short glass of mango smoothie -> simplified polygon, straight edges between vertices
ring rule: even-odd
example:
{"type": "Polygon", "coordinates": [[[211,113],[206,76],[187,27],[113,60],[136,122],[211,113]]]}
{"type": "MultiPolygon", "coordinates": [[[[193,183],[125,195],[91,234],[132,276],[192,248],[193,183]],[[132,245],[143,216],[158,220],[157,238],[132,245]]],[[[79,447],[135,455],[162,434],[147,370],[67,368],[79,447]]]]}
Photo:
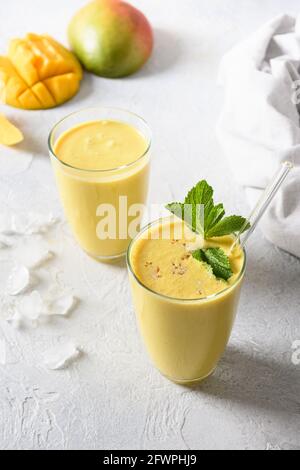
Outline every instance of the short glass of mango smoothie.
{"type": "Polygon", "coordinates": [[[135,114],[119,109],[104,107],[83,110],[69,115],[55,125],[49,136],[49,151],[64,211],[76,239],[85,252],[100,261],[109,261],[124,256],[132,238],[128,229],[134,220],[137,227],[142,216],[140,208],[139,216],[132,208],[144,206],[147,198],[150,162],[151,134],[148,126],[144,120],[135,114]]]}
{"type": "Polygon", "coordinates": [[[195,244],[195,234],[179,219],[167,217],[146,226],[131,243],[128,250],[127,259],[132,295],[140,331],[149,354],[154,364],[163,375],[174,382],[181,384],[190,384],[202,381],[213,373],[228,343],[235,319],[246,266],[246,253],[238,246],[230,253],[233,241],[232,235],[203,241],[205,248],[221,247],[229,257],[233,274],[228,281],[216,278],[206,265],[194,259],[189,250],[189,245],[195,244]]]}

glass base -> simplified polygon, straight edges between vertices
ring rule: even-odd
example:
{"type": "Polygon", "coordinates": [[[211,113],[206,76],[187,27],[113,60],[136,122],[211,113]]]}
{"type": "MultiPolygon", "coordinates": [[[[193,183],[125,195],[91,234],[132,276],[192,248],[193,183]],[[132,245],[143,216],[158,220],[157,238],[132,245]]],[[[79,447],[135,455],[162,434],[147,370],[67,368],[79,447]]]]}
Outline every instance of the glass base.
{"type": "Polygon", "coordinates": [[[176,384],[184,386],[191,386],[196,385],[202,382],[207,379],[212,375],[213,375],[216,369],[216,367],[215,367],[206,375],[198,378],[190,379],[179,379],[170,377],[164,374],[162,374],[165,378],[175,383],[176,384]]]}
{"type": "Polygon", "coordinates": [[[109,256],[94,255],[86,251],[84,252],[90,257],[99,262],[104,263],[112,264],[124,261],[124,260],[126,256],[126,251],[121,253],[121,254],[109,256]]]}

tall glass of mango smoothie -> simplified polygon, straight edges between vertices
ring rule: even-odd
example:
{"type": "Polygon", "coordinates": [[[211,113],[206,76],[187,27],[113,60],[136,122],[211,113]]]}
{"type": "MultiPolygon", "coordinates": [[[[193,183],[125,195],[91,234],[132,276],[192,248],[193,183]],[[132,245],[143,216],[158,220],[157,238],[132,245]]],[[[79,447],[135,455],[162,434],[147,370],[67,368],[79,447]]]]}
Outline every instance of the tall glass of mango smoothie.
{"type": "Polygon", "coordinates": [[[192,256],[189,246],[195,243],[195,235],[180,221],[168,218],[153,223],[146,227],[130,245],[127,258],[130,282],[134,305],[141,334],[151,359],[161,373],[169,379],[179,384],[188,384],[201,381],[210,375],[215,369],[228,343],[235,319],[246,266],[246,253],[239,247],[229,254],[233,240],[231,236],[225,236],[218,239],[213,238],[200,243],[203,249],[221,247],[230,259],[232,275],[228,281],[217,278],[209,267],[192,256]]]}
{"type": "Polygon", "coordinates": [[[183,202],[174,202],[164,206],[173,216],[166,218],[162,218],[146,227],[130,244],[127,255],[127,263],[134,304],[141,333],[151,358],[161,373],[174,382],[187,384],[201,381],[210,375],[215,369],[229,341],[236,314],[246,266],[246,253],[239,244],[240,236],[252,227],[248,219],[238,215],[225,216],[224,204],[214,202],[214,189],[204,180],[200,180],[188,193],[183,202]]]}
{"type": "Polygon", "coordinates": [[[100,107],[85,110],[71,114],[55,125],[49,136],[49,151],[64,211],[74,235],[79,244],[86,253],[101,261],[110,261],[124,255],[132,238],[130,228],[131,223],[138,227],[142,216],[142,208],[147,198],[150,162],[151,137],[149,128],[144,120],[135,114],[119,109],[100,107]]]}

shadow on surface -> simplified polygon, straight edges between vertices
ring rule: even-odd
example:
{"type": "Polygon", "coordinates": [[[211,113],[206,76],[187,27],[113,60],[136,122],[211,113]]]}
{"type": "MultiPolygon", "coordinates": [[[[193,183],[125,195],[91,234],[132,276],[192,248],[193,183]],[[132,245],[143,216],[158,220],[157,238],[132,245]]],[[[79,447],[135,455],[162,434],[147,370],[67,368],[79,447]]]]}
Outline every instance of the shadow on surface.
{"type": "MultiPolygon", "coordinates": [[[[94,93],[94,87],[93,82],[94,78],[93,74],[90,73],[86,71],[84,71],[84,75],[78,92],[75,97],[70,100],[72,104],[73,107],[75,103],[79,107],[81,102],[86,99],[94,93]]],[[[99,106],[101,103],[94,100],[92,105],[90,106],[99,106]]],[[[100,80],[101,80],[101,77],[96,77],[100,80]]]]}
{"type": "Polygon", "coordinates": [[[16,154],[20,154],[21,152],[30,154],[33,156],[40,155],[44,156],[48,158],[48,149],[47,140],[41,139],[36,138],[28,132],[26,132],[25,139],[13,149],[16,153],[16,154]]]}
{"type": "Polygon", "coordinates": [[[151,57],[149,60],[137,75],[141,77],[144,76],[155,75],[163,72],[173,67],[179,60],[182,55],[183,51],[182,44],[180,41],[180,37],[174,35],[173,32],[161,29],[154,29],[154,49],[151,57]]]}
{"type": "Polygon", "coordinates": [[[267,253],[263,256],[256,256],[255,250],[252,251],[248,257],[246,281],[244,288],[255,288],[255,291],[260,295],[273,294],[282,294],[282,300],[289,297],[287,291],[294,292],[295,296],[299,289],[300,263],[299,259],[281,250],[270,245],[268,248],[267,253]]]}
{"type": "Polygon", "coordinates": [[[119,270],[123,270],[127,268],[126,257],[125,255],[115,259],[107,260],[101,259],[103,260],[98,259],[98,258],[88,254],[87,252],[84,252],[85,256],[86,254],[87,259],[92,260],[100,266],[105,267],[109,267],[113,269],[119,270]]]}
{"type": "Polygon", "coordinates": [[[222,400],[234,401],[246,405],[279,412],[286,412],[300,414],[300,369],[292,364],[278,363],[270,358],[260,357],[241,351],[234,347],[229,346],[215,374],[206,381],[194,388],[195,393],[205,394],[217,397],[222,400]]]}

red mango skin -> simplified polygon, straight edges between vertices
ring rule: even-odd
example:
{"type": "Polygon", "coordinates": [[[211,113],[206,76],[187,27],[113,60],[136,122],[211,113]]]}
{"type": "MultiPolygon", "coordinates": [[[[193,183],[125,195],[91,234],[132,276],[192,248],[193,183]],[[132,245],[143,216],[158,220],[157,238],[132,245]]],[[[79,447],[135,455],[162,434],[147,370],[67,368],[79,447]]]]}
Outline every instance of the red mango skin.
{"type": "Polygon", "coordinates": [[[100,76],[112,78],[124,77],[133,74],[143,66],[149,58],[153,49],[153,32],[150,24],[144,15],[133,6],[120,0],[94,0],[77,12],[70,23],[68,31],[69,41],[74,52],[86,70],[100,76]]]}

